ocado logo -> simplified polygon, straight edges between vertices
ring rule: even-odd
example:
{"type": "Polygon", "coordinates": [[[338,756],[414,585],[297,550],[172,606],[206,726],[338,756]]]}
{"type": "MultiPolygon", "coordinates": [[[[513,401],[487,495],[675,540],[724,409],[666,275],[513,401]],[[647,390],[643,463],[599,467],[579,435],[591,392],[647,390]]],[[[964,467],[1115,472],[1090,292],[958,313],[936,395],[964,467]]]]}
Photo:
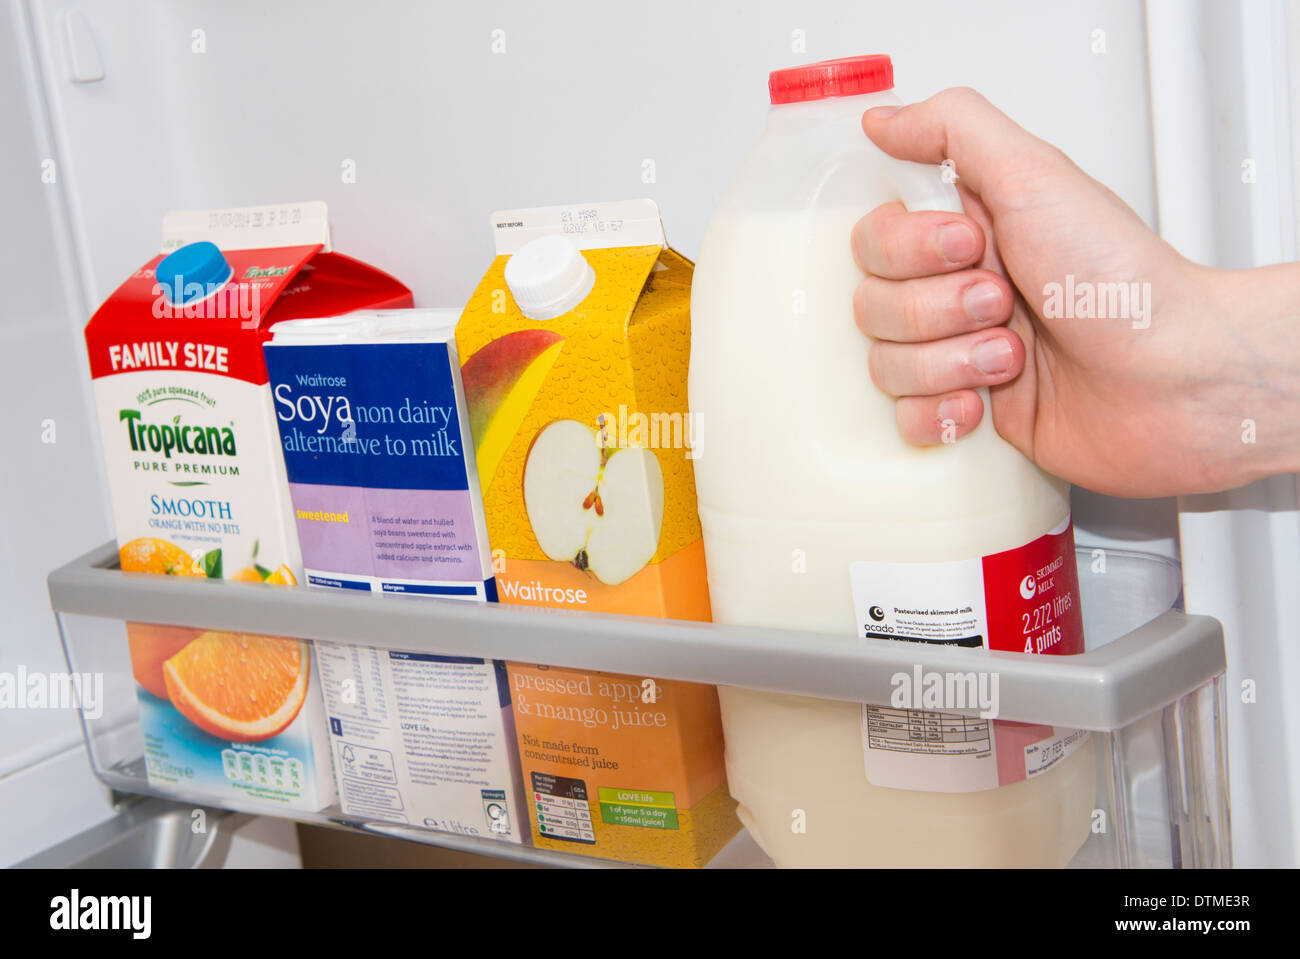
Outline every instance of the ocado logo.
{"type": "Polygon", "coordinates": [[[1036,589],[1036,581],[1032,575],[1028,575],[1020,582],[1019,590],[1022,597],[1027,600],[1034,597],[1036,589]]]}

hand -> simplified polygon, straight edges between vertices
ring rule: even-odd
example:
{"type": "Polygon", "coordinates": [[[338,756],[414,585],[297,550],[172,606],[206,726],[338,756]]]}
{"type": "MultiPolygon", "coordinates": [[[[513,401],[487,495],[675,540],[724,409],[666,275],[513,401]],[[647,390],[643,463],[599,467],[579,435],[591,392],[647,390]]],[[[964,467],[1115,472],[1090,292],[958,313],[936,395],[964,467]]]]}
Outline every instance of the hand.
{"type": "Polygon", "coordinates": [[[1293,266],[1234,272],[1203,268],[1181,257],[1113,193],[1078,169],[1062,152],[1029,134],[972,90],[949,90],[914,106],[873,108],[862,117],[866,134],[890,155],[929,164],[953,160],[966,215],[905,211],[899,203],[878,207],[856,225],[852,239],[858,265],[869,274],[855,294],[855,316],[861,331],[874,338],[869,369],[876,386],[897,398],[897,423],[906,440],[919,445],[938,443],[947,420],[959,438],[975,428],[985,411],[975,387],[989,386],[994,427],[1014,447],[1055,475],[1105,494],[1140,497],[1219,490],[1300,466],[1300,334],[1288,303],[1300,303],[1300,272],[1293,266]]]}

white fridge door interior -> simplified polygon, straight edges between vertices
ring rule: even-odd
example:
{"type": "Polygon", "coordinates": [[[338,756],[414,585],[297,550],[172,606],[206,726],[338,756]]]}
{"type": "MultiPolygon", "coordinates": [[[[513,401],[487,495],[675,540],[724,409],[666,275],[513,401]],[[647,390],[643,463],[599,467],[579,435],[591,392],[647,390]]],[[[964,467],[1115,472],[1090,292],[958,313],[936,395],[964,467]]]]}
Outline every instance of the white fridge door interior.
{"type": "MultiPolygon", "coordinates": [[[[1141,4],[1128,0],[1046,5],[1041,0],[821,3],[709,4],[669,0],[647,7],[578,0],[558,6],[514,0],[491,5],[285,0],[272,5],[249,2],[10,0],[34,64],[32,102],[46,125],[59,179],[47,201],[58,240],[69,253],[64,335],[86,368],[78,330],[92,309],[157,248],[165,210],[308,199],[328,202],[336,248],[387,269],[414,289],[417,306],[461,306],[493,253],[487,215],[495,209],[580,200],[650,196],[659,203],[671,243],[691,257],[727,180],[760,131],[767,105],[766,73],[777,66],[879,51],[893,56],[899,95],[915,101],[949,86],[974,85],[1023,125],[1061,147],[1187,253],[1224,266],[1288,255],[1285,246],[1269,246],[1287,221],[1294,237],[1292,195],[1290,153],[1278,154],[1281,119],[1291,116],[1275,88],[1297,20],[1294,2],[1141,4]],[[1247,155],[1273,184],[1232,200],[1247,155]],[[1257,98],[1263,89],[1271,96],[1266,118],[1257,98]],[[1255,56],[1264,41],[1273,58],[1255,56]]],[[[1221,617],[1229,634],[1231,679],[1258,678],[1260,703],[1231,705],[1235,852],[1241,865],[1298,862],[1300,717],[1279,692],[1281,676],[1298,676],[1294,579],[1300,568],[1294,482],[1183,507],[1181,548],[1190,610],[1221,617]]],[[[1078,541],[1179,555],[1179,513],[1175,500],[1136,504],[1076,491],[1078,541]]],[[[103,490],[96,466],[82,480],[103,490]]]]}

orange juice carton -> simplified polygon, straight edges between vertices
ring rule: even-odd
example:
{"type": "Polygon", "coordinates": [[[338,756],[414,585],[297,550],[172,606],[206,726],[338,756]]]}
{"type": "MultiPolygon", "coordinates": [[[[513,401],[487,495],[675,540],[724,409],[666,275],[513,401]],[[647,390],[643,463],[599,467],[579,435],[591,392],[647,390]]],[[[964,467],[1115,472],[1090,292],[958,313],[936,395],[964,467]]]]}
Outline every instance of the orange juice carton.
{"type": "Polygon", "coordinates": [[[722,761],[723,738],[717,697],[713,686],[525,664],[507,663],[523,774],[535,846],[640,864],[688,868],[704,866],[740,829],[733,801],[728,792],[722,761]]]}
{"type": "Polygon", "coordinates": [[[297,639],[135,623],[126,624],[139,703],[146,773],[151,787],[192,798],[316,811],[334,803],[335,791],[326,726],[312,643],[297,639]]]}
{"type": "MultiPolygon", "coordinates": [[[[262,347],[272,324],[284,319],[411,305],[410,291],[388,274],[331,250],[325,204],[312,202],[237,209],[168,213],[163,224],[163,251],[126,279],[90,319],[85,332],[122,570],[290,585],[301,577],[301,564],[262,347]]],[[[128,623],[128,635],[141,706],[147,772],[153,786],[237,793],[312,810],[328,804],[333,790],[318,690],[312,685],[311,647],[296,640],[128,623]]]]}
{"type": "Polygon", "coordinates": [[[163,224],[163,250],[125,280],[90,319],[85,333],[123,570],[256,581],[297,582],[300,562],[262,346],[279,320],[411,304],[411,292],[390,276],[331,250],[325,204],[316,202],[243,209],[168,213],[163,224]]]}
{"type": "Polygon", "coordinates": [[[493,214],[496,257],[462,313],[456,335],[500,602],[708,621],[710,613],[692,462],[694,441],[686,394],[690,341],[689,305],[692,263],[668,247],[656,205],[648,200],[500,212],[493,214]]]}

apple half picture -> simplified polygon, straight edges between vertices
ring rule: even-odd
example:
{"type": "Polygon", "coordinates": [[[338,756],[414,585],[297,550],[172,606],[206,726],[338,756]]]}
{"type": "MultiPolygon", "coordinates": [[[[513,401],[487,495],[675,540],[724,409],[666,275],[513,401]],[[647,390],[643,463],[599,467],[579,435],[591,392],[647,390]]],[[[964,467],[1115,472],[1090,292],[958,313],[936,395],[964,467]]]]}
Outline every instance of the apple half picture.
{"type": "Polygon", "coordinates": [[[575,420],[558,420],[543,428],[535,438],[525,464],[523,490],[526,512],[539,546],[550,559],[569,562],[610,586],[621,584],[645,567],[658,549],[664,510],[664,482],[661,468],[652,450],[634,447],[610,449],[605,432],[575,420]]]}

